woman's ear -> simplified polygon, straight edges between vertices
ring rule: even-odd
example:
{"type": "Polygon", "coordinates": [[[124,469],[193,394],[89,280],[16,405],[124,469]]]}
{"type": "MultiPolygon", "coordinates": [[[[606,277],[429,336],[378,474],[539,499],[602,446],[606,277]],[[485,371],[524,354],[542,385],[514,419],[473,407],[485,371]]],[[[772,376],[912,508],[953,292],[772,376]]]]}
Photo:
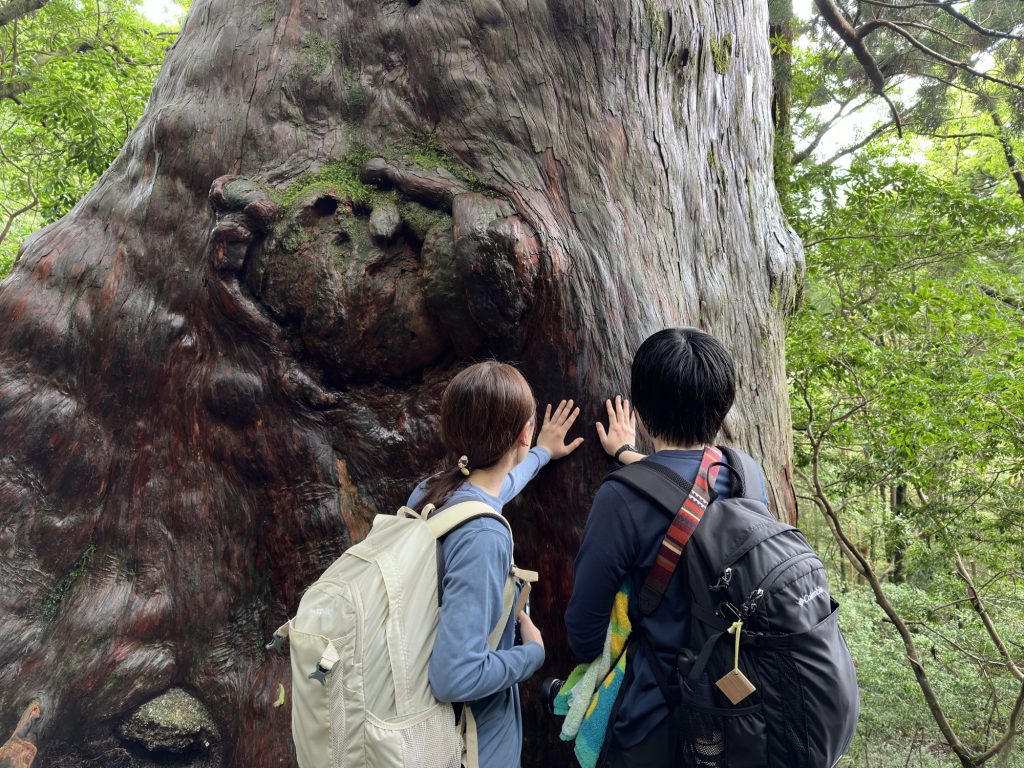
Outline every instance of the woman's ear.
{"type": "Polygon", "coordinates": [[[518,436],[517,441],[518,445],[529,447],[532,442],[534,426],[534,422],[530,419],[524,426],[518,436]]]}

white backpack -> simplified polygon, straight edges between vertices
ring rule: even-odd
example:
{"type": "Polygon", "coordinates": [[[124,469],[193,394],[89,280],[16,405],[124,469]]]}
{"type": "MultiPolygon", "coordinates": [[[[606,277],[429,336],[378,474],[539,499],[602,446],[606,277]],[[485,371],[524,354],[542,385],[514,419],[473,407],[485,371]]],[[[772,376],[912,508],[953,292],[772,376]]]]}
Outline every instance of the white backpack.
{"type": "MultiPolygon", "coordinates": [[[[427,671],[439,617],[439,563],[443,564],[439,539],[474,518],[492,517],[508,527],[506,519],[482,502],[463,502],[436,513],[430,504],[420,513],[403,506],[396,515],[377,515],[366,538],[343,553],[304,594],[295,617],[276,630],[269,648],[274,649],[289,639],[292,674],[292,730],[299,768],[473,768],[477,767],[476,729],[469,706],[462,708],[463,718],[456,723],[452,705],[437,701],[430,688],[427,671]]],[[[516,609],[520,609],[537,574],[518,569],[510,562],[502,617],[487,640],[492,649],[496,648],[514,605],[516,577],[526,582],[516,609]]]]}

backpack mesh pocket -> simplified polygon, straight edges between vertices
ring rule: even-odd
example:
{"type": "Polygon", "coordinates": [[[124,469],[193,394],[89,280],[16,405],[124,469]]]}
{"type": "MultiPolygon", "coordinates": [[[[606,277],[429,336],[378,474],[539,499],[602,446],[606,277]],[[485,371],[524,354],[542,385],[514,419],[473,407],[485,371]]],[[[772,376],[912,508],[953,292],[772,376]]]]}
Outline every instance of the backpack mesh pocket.
{"type": "Polygon", "coordinates": [[[767,763],[765,748],[765,721],[761,704],[729,709],[704,706],[685,697],[675,713],[679,743],[678,747],[683,758],[682,763],[685,768],[763,768],[767,763]]]}
{"type": "Polygon", "coordinates": [[[384,721],[368,713],[364,728],[366,748],[365,768],[392,768],[396,766],[415,766],[419,768],[459,768],[461,764],[462,743],[450,704],[440,704],[425,712],[409,718],[384,721]]]}
{"type": "Polygon", "coordinates": [[[329,709],[331,726],[330,731],[331,768],[350,768],[346,753],[348,742],[344,692],[341,682],[342,678],[341,674],[335,674],[330,677],[329,709]]]}

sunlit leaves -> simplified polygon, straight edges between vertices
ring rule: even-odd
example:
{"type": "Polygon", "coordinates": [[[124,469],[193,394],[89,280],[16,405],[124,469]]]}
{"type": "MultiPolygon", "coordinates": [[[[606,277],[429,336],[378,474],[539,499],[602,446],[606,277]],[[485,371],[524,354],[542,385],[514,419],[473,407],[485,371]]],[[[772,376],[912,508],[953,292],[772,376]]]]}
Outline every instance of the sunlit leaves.
{"type": "Polygon", "coordinates": [[[30,87],[14,99],[0,100],[0,232],[15,212],[30,204],[32,209],[14,220],[0,247],[0,277],[6,273],[23,236],[68,212],[110,164],[141,115],[166,52],[173,43],[177,31],[148,22],[131,0],[101,0],[95,3],[81,3],[70,0],[53,0],[34,14],[0,28],[0,81],[28,83],[30,87]]]}

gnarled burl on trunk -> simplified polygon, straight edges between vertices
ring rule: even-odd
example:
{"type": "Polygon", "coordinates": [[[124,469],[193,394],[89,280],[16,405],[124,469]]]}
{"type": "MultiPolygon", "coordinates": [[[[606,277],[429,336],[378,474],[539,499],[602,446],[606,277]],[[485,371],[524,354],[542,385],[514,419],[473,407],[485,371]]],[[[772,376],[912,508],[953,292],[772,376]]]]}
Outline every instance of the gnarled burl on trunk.
{"type": "MultiPolygon", "coordinates": [[[[610,466],[592,430],[605,397],[626,390],[630,355],[647,334],[669,324],[697,324],[722,338],[738,361],[740,392],[723,438],[764,459],[775,508],[792,514],[789,423],[783,360],[783,317],[795,300],[803,253],[783,219],[772,180],[771,78],[766,5],[738,0],[464,0],[266,0],[196,0],[141,121],[113,166],[71,214],[28,239],[13,273],[0,287],[0,728],[24,732],[0,761],[37,750],[36,765],[60,766],[95,760],[111,765],[291,766],[287,658],[265,652],[262,645],[320,571],[443,459],[435,420],[442,386],[466,362],[490,356],[519,363],[543,403],[571,395],[584,406],[584,449],[548,468],[509,511],[521,562],[542,572],[533,611],[548,640],[548,674],[570,667],[561,620],[589,498],[610,466]],[[171,690],[189,716],[157,703],[171,690]]],[[[566,755],[526,685],[527,765],[555,764],[566,755]]]]}

